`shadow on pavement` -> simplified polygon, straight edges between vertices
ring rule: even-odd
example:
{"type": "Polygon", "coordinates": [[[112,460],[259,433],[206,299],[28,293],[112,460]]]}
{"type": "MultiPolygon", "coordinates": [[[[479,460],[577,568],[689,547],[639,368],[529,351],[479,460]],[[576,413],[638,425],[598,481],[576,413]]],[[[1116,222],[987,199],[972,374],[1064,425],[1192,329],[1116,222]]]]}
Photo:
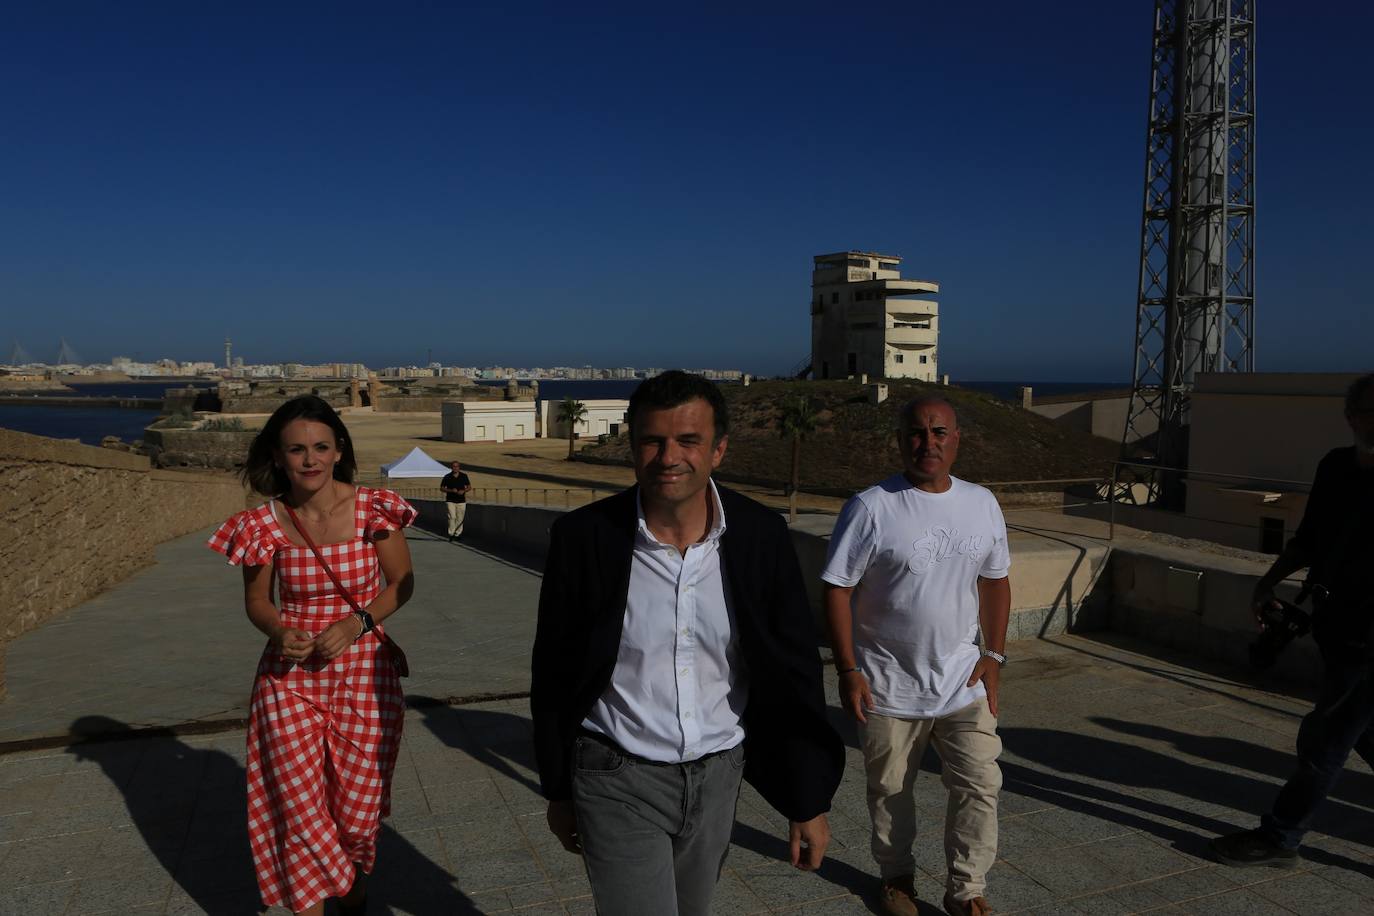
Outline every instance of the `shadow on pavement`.
{"type": "MultiPolygon", "coordinates": [[[[1058,807],[1152,834],[1171,843],[1179,852],[1210,860],[1207,844],[1212,837],[1254,825],[1273,800],[1279,788],[1272,782],[1219,769],[1210,762],[1193,763],[1176,756],[1121,742],[1056,730],[1011,727],[999,730],[1007,750],[1037,765],[1036,769],[1003,760],[1004,788],[1058,807]],[[1218,807],[1253,813],[1245,824],[1235,824],[1227,815],[1213,816],[1218,807]],[[1166,793],[1187,797],[1201,804],[1180,806],[1155,799],[1166,793]],[[1075,777],[1110,783],[1110,787],[1084,781],[1075,777]]],[[[1329,799],[1312,826],[1313,831],[1356,843],[1367,841],[1366,810],[1336,799],[1329,799]]],[[[1257,760],[1275,765],[1282,755],[1248,742],[1232,741],[1225,747],[1226,762],[1248,766],[1257,760]]],[[[1358,864],[1326,852],[1326,859],[1340,859],[1342,865],[1354,867],[1358,864]]],[[[1134,729],[1164,733],[1169,730],[1135,724],[1134,729]]],[[[1104,720],[1104,724],[1127,725],[1115,720],[1104,720]]],[[[1281,778],[1284,770],[1269,774],[1281,778]]]]}
{"type": "MultiPolygon", "coordinates": [[[[89,716],[76,720],[69,729],[74,742],[67,751],[83,760],[94,761],[123,794],[132,822],[153,855],[195,905],[212,916],[264,911],[259,898],[246,827],[246,774],[243,765],[223,751],[193,747],[173,737],[120,740],[118,735],[132,731],[127,724],[102,716],[89,716]]],[[[383,822],[376,869],[369,883],[370,912],[458,913],[475,914],[481,912],[453,884],[453,876],[422,854],[397,832],[383,822]]]]}
{"type": "Polygon", "coordinates": [[[412,695],[407,698],[408,705],[422,713],[425,725],[447,746],[464,752],[475,760],[538,793],[539,785],[525,774],[535,769],[530,720],[513,714],[463,707],[456,707],[429,697],[412,695]]]}
{"type": "MultiPolygon", "coordinates": [[[[875,895],[879,882],[876,874],[869,874],[849,864],[827,855],[817,873],[819,877],[861,899],[871,913],[880,914],[884,912],[878,903],[875,895]]],[[[786,864],[789,857],[788,843],[783,838],[769,834],[752,826],[737,822],[732,835],[732,843],[770,859],[786,864]]],[[[922,916],[942,913],[938,908],[929,905],[924,901],[918,901],[922,916]]]]}
{"type": "MultiPolygon", "coordinates": [[[[1296,767],[1296,747],[1286,752],[1222,736],[1189,734],[1162,726],[1103,717],[1090,717],[1089,721],[1122,733],[1149,740],[1165,742],[1187,756],[1243,768],[1255,773],[1286,781],[1296,767]]],[[[1345,800],[1357,805],[1374,803],[1374,776],[1346,769],[1333,791],[1329,799],[1345,800]]]]}

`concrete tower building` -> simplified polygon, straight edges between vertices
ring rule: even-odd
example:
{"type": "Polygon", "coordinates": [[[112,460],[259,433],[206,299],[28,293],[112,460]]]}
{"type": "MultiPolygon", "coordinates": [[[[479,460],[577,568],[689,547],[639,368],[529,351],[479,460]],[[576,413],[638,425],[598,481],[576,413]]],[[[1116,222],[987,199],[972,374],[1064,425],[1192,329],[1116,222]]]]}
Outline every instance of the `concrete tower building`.
{"type": "Polygon", "coordinates": [[[910,378],[932,382],[937,379],[938,303],[922,296],[939,293],[938,283],[900,278],[901,257],[857,250],[814,256],[811,303],[812,331],[811,372],[814,379],[838,379],[865,374],[875,378],[910,378]]]}

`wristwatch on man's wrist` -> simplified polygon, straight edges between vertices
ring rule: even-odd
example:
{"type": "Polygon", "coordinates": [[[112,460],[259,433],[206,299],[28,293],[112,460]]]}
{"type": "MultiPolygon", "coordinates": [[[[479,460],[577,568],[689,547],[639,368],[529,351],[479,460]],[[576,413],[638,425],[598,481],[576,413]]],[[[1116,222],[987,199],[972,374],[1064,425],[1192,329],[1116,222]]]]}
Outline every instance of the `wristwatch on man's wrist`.
{"type": "Polygon", "coordinates": [[[983,657],[990,657],[999,663],[999,665],[1005,665],[1007,661],[1007,656],[1001,653],[983,647],[980,651],[980,655],[983,657]]]}

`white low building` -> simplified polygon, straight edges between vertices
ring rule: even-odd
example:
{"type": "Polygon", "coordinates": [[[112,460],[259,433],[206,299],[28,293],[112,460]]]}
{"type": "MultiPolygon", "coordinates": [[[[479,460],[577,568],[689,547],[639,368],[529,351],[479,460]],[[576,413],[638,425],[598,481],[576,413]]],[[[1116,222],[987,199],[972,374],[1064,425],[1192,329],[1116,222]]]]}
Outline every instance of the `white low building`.
{"type": "MultiPolygon", "coordinates": [[[[605,435],[616,435],[626,429],[626,415],[629,404],[628,399],[592,399],[580,401],[586,408],[586,416],[577,425],[575,431],[579,437],[605,435]]],[[[568,435],[567,423],[558,419],[560,401],[544,400],[539,402],[540,427],[543,438],[557,438],[566,439],[568,435]]]]}
{"type": "Polygon", "coordinates": [[[442,437],[444,441],[469,443],[480,442],[502,442],[512,440],[532,439],[536,437],[536,402],[532,400],[517,401],[445,401],[442,406],[442,437]]]}

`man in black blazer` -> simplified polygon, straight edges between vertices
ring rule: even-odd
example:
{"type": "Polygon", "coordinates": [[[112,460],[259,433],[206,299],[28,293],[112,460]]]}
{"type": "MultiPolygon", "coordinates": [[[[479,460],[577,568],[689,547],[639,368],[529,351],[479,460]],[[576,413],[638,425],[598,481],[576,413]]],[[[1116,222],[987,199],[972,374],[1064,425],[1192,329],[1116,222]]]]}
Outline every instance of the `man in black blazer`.
{"type": "Polygon", "coordinates": [[[726,449],[727,407],[715,383],[675,370],[645,381],[632,396],[628,415],[637,486],[566,515],[554,524],[540,597],[531,697],[537,758],[550,828],[569,851],[582,853],[600,914],[705,914],[728,847],[741,776],[790,821],[790,857],[799,869],[818,868],[830,838],[826,813],[845,764],[841,740],[827,720],[816,634],[795,552],[782,516],[710,480],[726,449]]]}

